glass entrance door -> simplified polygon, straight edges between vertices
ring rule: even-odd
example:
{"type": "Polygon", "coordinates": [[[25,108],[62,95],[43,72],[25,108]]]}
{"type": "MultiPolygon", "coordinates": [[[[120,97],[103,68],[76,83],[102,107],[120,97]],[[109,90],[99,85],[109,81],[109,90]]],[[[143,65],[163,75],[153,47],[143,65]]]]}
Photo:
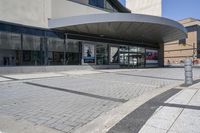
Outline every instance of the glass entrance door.
{"type": "Polygon", "coordinates": [[[138,61],[137,54],[133,53],[129,53],[129,67],[132,68],[137,68],[138,61]]]}
{"type": "Polygon", "coordinates": [[[120,51],[120,63],[121,67],[126,68],[141,68],[145,67],[145,49],[140,47],[132,46],[120,46],[119,53],[120,51]]]}
{"type": "Polygon", "coordinates": [[[128,67],[129,61],[129,50],[128,46],[120,46],[119,51],[120,55],[119,53],[120,57],[120,63],[121,67],[126,68],[128,67]]]}
{"type": "Polygon", "coordinates": [[[145,66],[145,55],[139,55],[138,58],[138,68],[144,68],[145,66]]]}
{"type": "Polygon", "coordinates": [[[120,53],[120,65],[124,67],[124,66],[127,67],[129,63],[129,61],[128,57],[129,53],[120,53]]]}

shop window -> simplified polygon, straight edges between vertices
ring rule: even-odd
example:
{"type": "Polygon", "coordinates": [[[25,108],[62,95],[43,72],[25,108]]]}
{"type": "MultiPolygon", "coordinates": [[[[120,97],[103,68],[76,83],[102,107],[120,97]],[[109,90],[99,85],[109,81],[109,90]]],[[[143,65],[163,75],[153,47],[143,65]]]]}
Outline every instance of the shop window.
{"type": "Polygon", "coordinates": [[[138,48],[138,67],[142,67],[141,68],[145,67],[145,48],[139,47],[138,48]]]}
{"type": "Polygon", "coordinates": [[[64,39],[56,38],[48,38],[48,47],[47,45],[48,53],[48,64],[51,65],[64,65],[66,61],[66,59],[64,57],[64,53],[66,48],[65,47],[64,43],[64,39]]]}
{"type": "Polygon", "coordinates": [[[128,46],[120,46],[119,51],[122,52],[128,52],[129,50],[128,46]]]}
{"type": "Polygon", "coordinates": [[[110,63],[119,63],[119,47],[110,47],[110,63]]]}
{"type": "Polygon", "coordinates": [[[104,8],[104,0],[89,0],[89,3],[90,5],[102,8],[104,8]]]}
{"type": "Polygon", "coordinates": [[[120,64],[123,65],[128,65],[129,63],[129,47],[127,46],[120,46],[119,51],[119,53],[120,57],[119,55],[120,60],[120,64]]]}
{"type": "Polygon", "coordinates": [[[108,1],[109,0],[105,0],[104,3],[105,10],[106,9],[114,12],[118,12],[117,11],[108,1]]]}
{"type": "Polygon", "coordinates": [[[138,48],[138,53],[141,53],[145,54],[145,48],[139,47],[138,48]]]}
{"type": "Polygon", "coordinates": [[[66,64],[71,65],[80,65],[81,63],[81,49],[80,51],[81,42],[79,41],[71,40],[66,41],[68,42],[66,46],[66,64]]]}
{"type": "Polygon", "coordinates": [[[108,45],[106,44],[97,44],[96,47],[96,55],[97,65],[104,65],[108,64],[108,45]]]}
{"type": "Polygon", "coordinates": [[[0,66],[13,66],[20,65],[21,63],[21,36],[22,35],[13,33],[7,32],[0,32],[0,66]]]}
{"type": "Polygon", "coordinates": [[[41,65],[42,63],[41,64],[42,60],[41,62],[43,55],[42,57],[43,49],[41,46],[41,37],[37,36],[27,35],[23,35],[23,65],[41,65]]]}
{"type": "Polygon", "coordinates": [[[129,52],[133,52],[137,53],[138,52],[138,48],[134,46],[130,46],[129,48],[129,52]]]}
{"type": "Polygon", "coordinates": [[[179,39],[179,44],[186,45],[186,39],[181,39],[180,41],[179,39]]]}

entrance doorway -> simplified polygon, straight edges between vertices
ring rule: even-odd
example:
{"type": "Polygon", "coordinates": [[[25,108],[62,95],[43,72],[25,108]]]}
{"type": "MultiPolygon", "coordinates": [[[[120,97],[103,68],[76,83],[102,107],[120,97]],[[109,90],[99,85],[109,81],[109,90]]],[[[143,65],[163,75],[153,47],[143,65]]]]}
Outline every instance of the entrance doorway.
{"type": "Polygon", "coordinates": [[[145,52],[140,52],[141,50],[140,51],[138,47],[134,47],[130,46],[130,47],[125,46],[121,46],[119,52],[120,50],[120,64],[122,68],[144,68],[145,66],[145,52]]]}
{"type": "Polygon", "coordinates": [[[137,54],[133,53],[129,53],[129,67],[132,68],[137,68],[138,64],[138,59],[137,54]]]}

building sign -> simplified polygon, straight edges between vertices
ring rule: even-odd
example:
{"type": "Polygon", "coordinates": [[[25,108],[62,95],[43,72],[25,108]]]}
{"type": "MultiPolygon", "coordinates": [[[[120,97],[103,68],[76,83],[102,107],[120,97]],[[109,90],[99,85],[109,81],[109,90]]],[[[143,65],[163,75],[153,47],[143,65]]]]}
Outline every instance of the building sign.
{"type": "Polygon", "coordinates": [[[158,50],[156,50],[146,49],[146,65],[149,66],[158,66],[158,50]]]}
{"type": "Polygon", "coordinates": [[[94,45],[90,44],[84,44],[83,47],[83,57],[84,63],[95,63],[95,52],[94,45]]]}

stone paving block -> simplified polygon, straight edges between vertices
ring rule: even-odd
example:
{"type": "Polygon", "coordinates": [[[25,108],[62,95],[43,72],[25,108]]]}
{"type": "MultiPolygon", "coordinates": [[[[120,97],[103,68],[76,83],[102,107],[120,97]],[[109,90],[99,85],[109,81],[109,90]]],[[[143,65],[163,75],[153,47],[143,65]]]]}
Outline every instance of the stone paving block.
{"type": "MultiPolygon", "coordinates": [[[[184,109],[183,113],[181,114],[185,116],[185,117],[189,116],[190,117],[194,117],[198,119],[200,119],[200,111],[198,110],[188,109],[184,109]]],[[[200,107],[199,106],[199,108],[200,108],[200,107]]]]}
{"type": "Polygon", "coordinates": [[[160,118],[153,117],[151,118],[147,121],[145,125],[146,125],[160,129],[168,130],[175,120],[177,118],[172,119],[168,119],[160,118]]]}
{"type": "MultiPolygon", "coordinates": [[[[108,111],[122,104],[123,103],[93,97],[65,92],[36,86],[28,85],[19,81],[20,82],[12,82],[1,84],[0,89],[0,113],[13,116],[17,119],[23,119],[49,127],[54,128],[67,132],[71,132],[75,129],[86,124],[97,117],[103,113],[108,111]]],[[[45,75],[30,75],[26,77],[26,75],[22,75],[17,78],[25,79],[29,79],[29,82],[72,90],[75,91],[87,93],[110,98],[123,99],[128,100],[139,96],[152,90],[159,89],[159,87],[163,87],[180,82],[181,84],[184,80],[184,76],[183,69],[151,69],[147,70],[141,70],[137,71],[133,70],[121,71],[112,71],[109,73],[94,73],[61,77],[54,77],[59,74],[45,75]],[[49,76],[52,78],[43,78],[49,76]],[[31,79],[33,78],[42,78],[40,79],[31,79]]],[[[198,77],[197,75],[200,71],[195,69],[194,72],[194,77],[198,77]]],[[[199,102],[197,98],[194,102],[195,103],[199,102]]]]}
{"type": "Polygon", "coordinates": [[[170,130],[171,131],[179,132],[184,133],[199,133],[200,129],[199,122],[200,124],[200,120],[199,113],[196,113],[192,114],[193,112],[193,110],[187,110],[187,113],[185,113],[185,109],[182,114],[180,116],[176,121],[170,130]],[[191,115],[186,114],[188,113],[189,111],[191,115]]]}
{"type": "Polygon", "coordinates": [[[157,111],[153,114],[152,118],[161,119],[172,121],[171,120],[173,121],[178,117],[182,110],[182,108],[180,108],[166,107],[165,106],[163,107],[157,111]]]}
{"type": "Polygon", "coordinates": [[[143,126],[141,130],[140,129],[139,133],[167,133],[167,130],[165,130],[154,127],[146,125],[144,126],[143,126]]]}
{"type": "Polygon", "coordinates": [[[197,91],[198,90],[191,89],[189,90],[188,88],[187,90],[183,90],[179,95],[169,102],[168,103],[174,104],[172,103],[177,104],[181,104],[179,105],[184,104],[188,104],[191,99],[197,91]]]}
{"type": "MultiPolygon", "coordinates": [[[[200,95],[200,89],[196,90],[198,91],[194,97],[192,99],[189,104],[189,105],[200,106],[200,97],[199,99],[200,95]]],[[[200,86],[199,85],[199,87],[200,87],[200,86]]]]}

